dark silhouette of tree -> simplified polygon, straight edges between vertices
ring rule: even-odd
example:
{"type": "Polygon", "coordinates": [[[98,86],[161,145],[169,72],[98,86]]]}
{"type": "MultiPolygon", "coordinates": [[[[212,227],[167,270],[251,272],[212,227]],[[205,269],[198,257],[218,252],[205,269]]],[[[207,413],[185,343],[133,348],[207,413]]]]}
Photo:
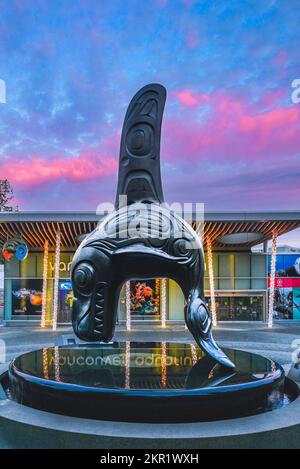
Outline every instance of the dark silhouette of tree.
{"type": "Polygon", "coordinates": [[[9,212],[18,211],[18,207],[12,203],[12,202],[14,198],[13,190],[10,183],[7,179],[0,179],[0,212],[9,212]]]}

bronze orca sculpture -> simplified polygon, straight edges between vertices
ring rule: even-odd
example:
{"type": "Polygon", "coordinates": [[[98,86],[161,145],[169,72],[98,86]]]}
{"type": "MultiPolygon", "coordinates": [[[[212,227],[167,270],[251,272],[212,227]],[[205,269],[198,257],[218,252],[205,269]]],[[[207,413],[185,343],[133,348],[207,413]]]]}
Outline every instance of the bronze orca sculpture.
{"type": "Polygon", "coordinates": [[[199,238],[191,226],[176,214],[162,205],[163,201],[160,167],[160,139],[162,118],[166,97],[166,90],[162,85],[152,84],[144,87],[134,96],[128,108],[124,122],[120,148],[118,188],[114,211],[102,219],[96,229],[84,239],[78,248],[72,262],[71,272],[74,295],[72,314],[72,323],[76,335],[86,341],[110,341],[114,333],[120,292],[124,282],[133,279],[171,278],[177,282],[182,290],[186,300],[185,313],[186,324],[199,346],[219,363],[233,369],[234,365],[214,341],[211,330],[212,325],[203,292],[204,260],[203,248],[199,238]],[[127,201],[122,202],[124,195],[127,201]]]}

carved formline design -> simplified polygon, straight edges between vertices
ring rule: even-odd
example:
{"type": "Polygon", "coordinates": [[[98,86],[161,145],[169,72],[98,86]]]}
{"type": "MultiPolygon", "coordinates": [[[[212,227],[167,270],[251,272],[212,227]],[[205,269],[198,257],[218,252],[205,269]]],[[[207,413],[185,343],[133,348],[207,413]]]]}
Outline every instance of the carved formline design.
{"type": "Polygon", "coordinates": [[[170,278],[176,281],[183,291],[186,300],[185,319],[187,326],[200,347],[222,365],[233,369],[234,365],[214,341],[211,329],[211,321],[203,291],[204,261],[203,249],[199,238],[191,226],[178,216],[160,205],[163,200],[160,169],[160,138],[162,117],[167,91],[159,84],[145,86],[133,97],[125,117],[121,141],[118,184],[115,211],[103,219],[95,230],[83,240],[74,257],[71,270],[74,294],[72,317],[74,330],[78,337],[88,341],[109,341],[113,337],[117,315],[119,295],[123,284],[130,279],[170,278]],[[127,195],[127,206],[119,204],[121,195],[127,195]],[[130,229],[132,225],[136,227],[132,234],[130,229]]]}

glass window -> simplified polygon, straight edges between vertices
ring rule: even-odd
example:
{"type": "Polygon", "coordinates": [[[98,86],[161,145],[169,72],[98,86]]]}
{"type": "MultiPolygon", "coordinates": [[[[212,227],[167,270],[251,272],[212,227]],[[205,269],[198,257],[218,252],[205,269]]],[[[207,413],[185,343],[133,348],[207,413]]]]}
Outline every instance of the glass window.
{"type": "Polygon", "coordinates": [[[234,255],[232,254],[220,254],[219,257],[219,277],[234,277],[234,255]]]}
{"type": "MultiPolygon", "coordinates": [[[[263,296],[216,296],[216,302],[217,316],[219,321],[252,321],[263,320],[263,296]]],[[[208,301],[210,304],[210,299],[208,296],[208,301]]]]}
{"type": "MultiPolygon", "coordinates": [[[[213,252],[213,267],[214,277],[218,277],[218,254],[217,254],[213,252]]],[[[206,252],[205,254],[205,277],[209,278],[208,261],[208,257],[206,252]]]]}
{"type": "Polygon", "coordinates": [[[71,310],[72,312],[73,297],[74,299],[72,288],[72,284],[70,279],[66,280],[59,280],[58,303],[58,322],[67,323],[72,321],[72,317],[71,310]]]}
{"type": "Polygon", "coordinates": [[[130,306],[132,319],[151,319],[160,320],[160,303],[161,279],[153,279],[151,280],[134,280],[130,281],[130,286],[131,304],[130,306]]]}
{"type": "Polygon", "coordinates": [[[250,277],[250,255],[246,254],[239,254],[235,255],[235,277],[250,277]]]}
{"type": "Polygon", "coordinates": [[[180,287],[175,281],[171,280],[169,280],[169,319],[172,320],[180,320],[184,319],[184,296],[182,291],[180,287]]]}
{"type": "Polygon", "coordinates": [[[251,283],[251,289],[258,289],[262,290],[261,289],[265,290],[267,287],[267,280],[264,278],[252,278],[251,283]]]}
{"type": "Polygon", "coordinates": [[[229,290],[234,289],[234,255],[232,254],[220,254],[219,257],[219,289],[223,289],[225,290],[231,289],[229,290]]]}
{"type": "Polygon", "coordinates": [[[12,315],[15,316],[38,316],[41,314],[42,306],[42,279],[27,279],[24,278],[20,279],[12,279],[12,315]]]}
{"type": "Polygon", "coordinates": [[[235,281],[235,289],[240,290],[246,290],[250,289],[250,285],[251,283],[250,278],[242,279],[236,278],[235,281]]]}
{"type": "Polygon", "coordinates": [[[252,255],[251,258],[251,268],[252,278],[259,277],[266,277],[266,259],[265,255],[252,255]]]}

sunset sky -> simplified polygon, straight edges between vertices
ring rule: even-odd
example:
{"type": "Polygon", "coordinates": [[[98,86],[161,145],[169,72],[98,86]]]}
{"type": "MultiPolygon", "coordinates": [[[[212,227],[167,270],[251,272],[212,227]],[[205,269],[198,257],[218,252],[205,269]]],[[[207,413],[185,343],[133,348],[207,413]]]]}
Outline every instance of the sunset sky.
{"type": "Polygon", "coordinates": [[[133,94],[143,85],[153,82],[161,83],[168,89],[168,95],[163,124],[161,158],[165,199],[169,202],[204,202],[207,210],[300,210],[300,104],[293,104],[291,98],[293,80],[300,77],[300,0],[280,1],[267,0],[253,1],[133,0],[31,0],[0,0],[0,79],[5,80],[7,89],[6,104],[0,104],[0,179],[8,178],[12,183],[20,210],[94,210],[100,201],[114,201],[116,185],[120,132],[126,108],[133,94]]]}

